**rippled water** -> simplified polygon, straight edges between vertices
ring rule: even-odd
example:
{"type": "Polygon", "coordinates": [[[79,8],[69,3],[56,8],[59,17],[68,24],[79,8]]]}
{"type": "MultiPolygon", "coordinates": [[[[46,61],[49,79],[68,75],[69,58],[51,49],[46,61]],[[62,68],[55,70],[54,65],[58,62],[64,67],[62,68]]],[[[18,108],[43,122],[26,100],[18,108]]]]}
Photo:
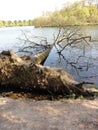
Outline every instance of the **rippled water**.
{"type": "MultiPolygon", "coordinates": [[[[56,67],[60,67],[64,69],[73,75],[76,80],[81,81],[91,81],[98,85],[98,30],[98,26],[91,26],[87,27],[84,27],[84,31],[87,35],[91,35],[92,37],[92,39],[96,39],[97,41],[95,42],[91,42],[91,44],[87,46],[86,47],[86,53],[85,51],[86,57],[92,57],[88,59],[88,58],[81,57],[78,62],[80,62],[76,65],[67,63],[61,56],[61,58],[59,57],[55,48],[52,49],[50,54],[46,62],[45,61],[45,65],[50,66],[56,67]],[[84,68],[83,66],[84,64],[84,68]]],[[[28,37],[30,33],[30,38],[32,38],[34,36],[48,37],[47,38],[50,44],[51,43],[53,42],[53,34],[57,34],[58,32],[58,28],[35,28],[32,26],[28,26],[30,27],[16,27],[0,28],[0,51],[5,50],[12,50],[16,52],[20,49],[19,48],[23,47],[23,42],[18,40],[20,39],[18,38],[23,38],[23,33],[25,33],[28,37]]],[[[74,60],[76,60],[79,55],[80,57],[82,52],[81,48],[72,48],[68,47],[63,53],[64,56],[71,62],[77,62],[74,60]]]]}

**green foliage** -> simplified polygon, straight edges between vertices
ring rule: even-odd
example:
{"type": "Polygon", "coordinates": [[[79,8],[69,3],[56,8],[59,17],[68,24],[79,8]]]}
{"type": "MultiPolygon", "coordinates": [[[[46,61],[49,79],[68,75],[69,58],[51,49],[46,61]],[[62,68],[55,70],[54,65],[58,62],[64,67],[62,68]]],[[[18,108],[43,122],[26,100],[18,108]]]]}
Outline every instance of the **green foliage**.
{"type": "Polygon", "coordinates": [[[59,11],[56,11],[50,14],[51,13],[47,13],[47,15],[33,20],[32,22],[33,24],[34,25],[38,27],[49,26],[60,26],[75,25],[83,25],[94,24],[98,24],[98,9],[97,5],[91,4],[92,3],[88,4],[84,4],[83,2],[77,2],[71,5],[69,6],[71,7],[65,7],[59,11]]]}
{"type": "Polygon", "coordinates": [[[5,21],[1,20],[0,23],[0,27],[7,27],[20,26],[32,26],[33,24],[32,25],[32,20],[28,20],[27,22],[26,20],[20,21],[22,20],[16,21],[18,20],[12,21],[5,21]]]}

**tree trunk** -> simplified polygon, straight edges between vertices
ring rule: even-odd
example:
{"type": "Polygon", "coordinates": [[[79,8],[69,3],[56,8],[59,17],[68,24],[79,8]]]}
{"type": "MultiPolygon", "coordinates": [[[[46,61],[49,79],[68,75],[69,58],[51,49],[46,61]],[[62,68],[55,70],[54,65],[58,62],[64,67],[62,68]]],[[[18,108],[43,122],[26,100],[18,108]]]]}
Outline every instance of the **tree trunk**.
{"type": "Polygon", "coordinates": [[[82,86],[84,84],[79,83],[73,79],[73,77],[68,73],[61,69],[55,68],[46,67],[41,65],[35,64],[34,61],[30,60],[25,60],[21,58],[13,52],[11,51],[5,51],[0,54],[0,86],[3,87],[9,88],[10,87],[17,89],[30,90],[31,92],[35,90],[40,91],[40,90],[45,91],[51,94],[58,94],[71,95],[75,94],[76,95],[81,95],[85,96],[89,94],[88,93],[82,86]]]}
{"type": "Polygon", "coordinates": [[[35,55],[34,56],[32,59],[35,64],[42,64],[43,65],[47,58],[50,53],[51,49],[50,47],[48,50],[47,48],[44,52],[40,53],[39,53],[35,55]]]}

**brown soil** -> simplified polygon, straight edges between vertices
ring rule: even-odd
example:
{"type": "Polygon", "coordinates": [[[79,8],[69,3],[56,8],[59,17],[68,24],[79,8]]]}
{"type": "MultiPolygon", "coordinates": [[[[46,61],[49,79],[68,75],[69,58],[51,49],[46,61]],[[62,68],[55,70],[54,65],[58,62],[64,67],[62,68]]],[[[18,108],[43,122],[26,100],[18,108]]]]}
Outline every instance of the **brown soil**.
{"type": "Polygon", "coordinates": [[[32,99],[27,99],[21,98],[17,99],[13,99],[6,97],[0,97],[0,130],[98,130],[98,98],[97,98],[93,100],[82,99],[84,100],[79,99],[73,100],[75,99],[62,99],[58,101],[48,101],[50,100],[35,101],[31,98],[32,99]]]}

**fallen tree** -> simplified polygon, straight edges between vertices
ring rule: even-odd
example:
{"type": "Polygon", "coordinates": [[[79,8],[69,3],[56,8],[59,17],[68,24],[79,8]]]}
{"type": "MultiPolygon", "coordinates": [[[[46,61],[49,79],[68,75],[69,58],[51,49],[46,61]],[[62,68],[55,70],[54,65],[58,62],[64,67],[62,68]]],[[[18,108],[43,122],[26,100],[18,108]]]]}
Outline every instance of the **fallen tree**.
{"type": "MultiPolygon", "coordinates": [[[[85,46],[88,45],[91,40],[91,37],[82,35],[79,31],[77,27],[75,28],[70,28],[72,29],[67,28],[67,30],[62,30],[60,29],[56,37],[55,35],[53,43],[49,44],[47,38],[42,37],[35,37],[40,39],[39,43],[32,41],[24,34],[25,35],[25,39],[21,39],[19,40],[23,40],[24,44],[23,48],[18,51],[21,52],[33,54],[35,52],[36,52],[32,57],[25,55],[21,57],[11,51],[3,51],[0,55],[0,87],[3,88],[7,89],[11,88],[11,90],[15,89],[16,90],[23,90],[32,92],[36,91],[38,92],[42,91],[51,95],[57,95],[61,94],[63,95],[70,96],[75,95],[73,96],[77,97],[81,95],[86,96],[93,96],[93,93],[88,91],[87,89],[82,86],[85,84],[94,84],[89,82],[84,82],[80,83],[74,80],[72,76],[68,73],[62,69],[50,67],[42,66],[43,62],[44,63],[48,56],[52,48],[55,47],[59,56],[62,56],[66,61],[68,63],[75,67],[78,67],[74,65],[76,65],[81,57],[85,57],[85,46]],[[68,61],[67,57],[63,56],[63,51],[68,47],[77,47],[81,42],[85,42],[87,44],[82,44],[83,52],[83,54],[76,59],[75,62],[68,61]]],[[[87,67],[89,67],[89,63],[87,63],[87,67]]]]}
{"type": "Polygon", "coordinates": [[[77,96],[83,95],[84,96],[89,96],[93,94],[89,92],[83,87],[83,84],[85,84],[85,82],[79,83],[73,79],[73,78],[70,74],[65,71],[61,69],[55,68],[46,67],[41,65],[35,64],[33,60],[31,59],[25,59],[20,57],[13,52],[11,51],[3,51],[0,55],[0,87],[8,89],[9,88],[17,89],[28,90],[31,92],[35,91],[42,91],[47,92],[47,93],[52,95],[56,94],[71,95],[75,94],[77,96]]]}

